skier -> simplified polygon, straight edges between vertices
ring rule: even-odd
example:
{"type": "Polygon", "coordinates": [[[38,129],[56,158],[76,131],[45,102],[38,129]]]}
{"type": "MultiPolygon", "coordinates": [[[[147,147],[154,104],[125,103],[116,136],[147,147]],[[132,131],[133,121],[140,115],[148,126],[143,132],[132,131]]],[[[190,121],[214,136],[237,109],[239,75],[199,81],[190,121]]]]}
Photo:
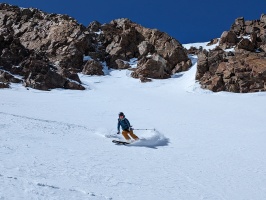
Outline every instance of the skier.
{"type": "Polygon", "coordinates": [[[121,125],[123,132],[122,130],[122,134],[126,140],[126,141],[131,142],[131,137],[130,139],[129,135],[135,140],[139,140],[139,138],[133,133],[133,129],[131,125],[130,127],[130,123],[129,121],[125,116],[123,112],[120,112],[119,115],[118,123],[117,127],[118,131],[117,134],[120,134],[120,127],[121,125]]]}

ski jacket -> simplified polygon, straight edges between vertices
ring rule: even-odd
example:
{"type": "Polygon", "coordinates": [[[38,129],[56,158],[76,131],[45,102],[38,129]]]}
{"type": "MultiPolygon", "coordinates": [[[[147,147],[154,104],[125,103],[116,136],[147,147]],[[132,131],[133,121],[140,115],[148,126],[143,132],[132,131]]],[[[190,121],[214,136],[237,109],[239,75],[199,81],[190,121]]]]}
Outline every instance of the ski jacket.
{"type": "Polygon", "coordinates": [[[118,119],[118,123],[117,128],[119,132],[120,130],[120,125],[122,128],[122,130],[129,130],[130,126],[130,121],[129,123],[128,119],[124,118],[122,119],[118,119]]]}

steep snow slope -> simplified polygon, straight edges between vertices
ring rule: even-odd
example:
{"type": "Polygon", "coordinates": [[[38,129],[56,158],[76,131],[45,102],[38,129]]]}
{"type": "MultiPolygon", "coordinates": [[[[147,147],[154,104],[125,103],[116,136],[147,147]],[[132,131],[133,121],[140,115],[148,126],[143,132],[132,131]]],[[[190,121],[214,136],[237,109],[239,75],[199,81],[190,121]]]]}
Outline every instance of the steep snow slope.
{"type": "Polygon", "coordinates": [[[264,121],[266,93],[246,94],[214,93],[201,89],[194,79],[196,68],[196,57],[191,57],[195,65],[187,72],[180,73],[167,80],[155,80],[151,83],[141,83],[137,80],[130,77],[128,70],[116,71],[110,71],[109,75],[100,77],[80,75],[82,81],[88,89],[84,91],[61,90],[57,89],[47,92],[24,88],[14,84],[12,89],[0,90],[0,199],[102,199],[124,200],[147,199],[221,200],[238,200],[249,199],[260,200],[266,198],[266,166],[265,125],[264,121]],[[120,110],[124,112],[134,128],[155,128],[157,131],[134,131],[138,136],[147,140],[127,146],[118,146],[113,144],[111,140],[122,136],[116,134],[117,115],[120,110]]]}

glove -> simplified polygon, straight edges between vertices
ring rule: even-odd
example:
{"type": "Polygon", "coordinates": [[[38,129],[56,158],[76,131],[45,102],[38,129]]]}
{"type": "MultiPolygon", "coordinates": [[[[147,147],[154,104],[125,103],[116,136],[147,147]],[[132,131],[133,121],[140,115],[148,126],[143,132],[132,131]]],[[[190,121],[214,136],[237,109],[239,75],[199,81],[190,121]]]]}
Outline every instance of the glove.
{"type": "Polygon", "coordinates": [[[132,131],[135,129],[133,127],[129,127],[129,131],[133,130],[132,131]]]}
{"type": "Polygon", "coordinates": [[[120,131],[118,131],[117,134],[120,134],[120,131]]]}

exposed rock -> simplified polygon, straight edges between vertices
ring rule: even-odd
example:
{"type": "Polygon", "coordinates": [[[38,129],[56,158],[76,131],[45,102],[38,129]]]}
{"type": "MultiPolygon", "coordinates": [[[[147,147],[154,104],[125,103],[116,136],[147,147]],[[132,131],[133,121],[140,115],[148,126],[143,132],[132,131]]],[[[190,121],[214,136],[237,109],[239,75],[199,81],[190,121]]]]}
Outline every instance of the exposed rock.
{"type": "Polygon", "coordinates": [[[128,62],[126,62],[120,59],[118,59],[115,61],[117,65],[117,69],[126,69],[130,68],[130,64],[129,66],[128,62]]]}
{"type": "Polygon", "coordinates": [[[0,88],[9,88],[9,84],[7,83],[0,82],[0,88]]]}
{"type": "Polygon", "coordinates": [[[78,82],[80,85],[81,83],[81,81],[78,75],[75,71],[76,70],[71,69],[59,68],[57,72],[59,74],[63,77],[67,79],[68,79],[78,82]]]}
{"type": "Polygon", "coordinates": [[[203,88],[211,90],[215,92],[220,91],[238,92],[242,93],[262,91],[266,91],[265,85],[266,83],[266,59],[264,54],[260,54],[252,53],[247,51],[245,52],[237,53],[234,55],[227,56],[225,52],[216,53],[214,58],[210,57],[215,54],[211,51],[209,55],[204,55],[200,54],[198,66],[197,78],[200,82],[203,88]],[[209,62],[212,58],[214,62],[209,62]]]}
{"type": "Polygon", "coordinates": [[[142,41],[138,46],[139,53],[141,57],[145,56],[149,54],[153,54],[155,52],[155,48],[152,44],[147,41],[142,41]]]}
{"type": "Polygon", "coordinates": [[[151,79],[146,77],[140,76],[142,77],[139,77],[141,82],[143,83],[150,82],[153,80],[151,79]]]}
{"type": "Polygon", "coordinates": [[[11,83],[9,82],[14,83],[20,83],[23,81],[19,79],[14,77],[13,75],[5,71],[0,70],[0,82],[5,83],[11,83]]]}
{"type": "Polygon", "coordinates": [[[187,53],[193,55],[197,55],[202,51],[202,47],[199,49],[193,46],[191,46],[187,51],[187,53]]]}
{"type": "Polygon", "coordinates": [[[255,44],[254,44],[248,39],[243,39],[238,43],[236,48],[239,50],[239,49],[243,49],[249,51],[254,51],[255,49],[255,44]]]}
{"type": "Polygon", "coordinates": [[[264,91],[266,91],[266,52],[266,34],[265,36],[266,30],[265,15],[262,15],[260,20],[245,21],[243,17],[237,18],[232,26],[230,31],[224,31],[220,40],[220,47],[224,48],[230,48],[235,46],[234,53],[230,52],[226,52],[221,49],[216,49],[210,52],[204,51],[198,54],[198,64],[196,78],[200,83],[202,87],[211,90],[215,92],[220,91],[225,91],[241,93],[264,91]]]}
{"type": "Polygon", "coordinates": [[[236,35],[233,31],[224,31],[221,36],[220,40],[219,45],[220,46],[224,49],[231,48],[235,46],[238,42],[239,40],[236,35]]]}
{"type": "Polygon", "coordinates": [[[217,68],[219,63],[224,61],[225,56],[226,58],[226,53],[220,48],[218,47],[208,52],[206,51],[204,51],[199,54],[198,55],[198,62],[197,67],[196,80],[202,80],[209,79],[209,76],[211,76],[215,74],[217,68]],[[202,78],[204,77],[202,76],[208,76],[206,77],[202,78]]]}
{"type": "Polygon", "coordinates": [[[82,71],[83,74],[88,75],[104,75],[103,68],[102,64],[100,62],[93,60],[89,60],[85,65],[82,71]]]}
{"type": "Polygon", "coordinates": [[[83,61],[83,55],[86,49],[86,35],[83,34],[85,27],[79,24],[72,18],[66,15],[48,14],[36,9],[24,9],[4,4],[0,4],[1,15],[1,19],[7,19],[6,23],[0,23],[1,28],[6,28],[14,37],[19,38],[20,43],[27,49],[37,51],[45,51],[50,62],[56,63],[61,67],[72,67],[81,68],[83,61]]]}
{"type": "Polygon", "coordinates": [[[36,89],[43,90],[47,90],[55,88],[64,88],[64,85],[66,81],[67,80],[54,71],[54,67],[43,61],[32,59],[28,59],[22,63],[23,71],[25,75],[25,77],[24,86],[29,87],[36,89]]]}
{"type": "Polygon", "coordinates": [[[240,17],[236,19],[234,24],[231,26],[231,30],[237,35],[240,35],[241,33],[242,31],[243,33],[245,22],[243,17],[240,17]]]}
{"type": "Polygon", "coordinates": [[[210,46],[218,43],[219,41],[219,39],[217,38],[213,39],[206,45],[209,46],[210,46]]]}
{"type": "Polygon", "coordinates": [[[139,77],[147,78],[162,79],[171,77],[169,73],[167,73],[167,62],[164,58],[157,54],[153,54],[152,56],[148,56],[144,58],[141,59],[138,63],[139,66],[137,68],[131,75],[135,78],[141,78],[139,77]]]}
{"type": "Polygon", "coordinates": [[[101,25],[98,21],[94,21],[90,23],[88,27],[88,28],[90,31],[91,32],[99,32],[101,29],[101,25]]]}
{"type": "Polygon", "coordinates": [[[165,33],[155,29],[151,29],[143,27],[125,18],[114,20],[107,24],[102,25],[96,21],[92,22],[87,28],[80,24],[74,19],[66,15],[54,14],[49,14],[37,9],[28,9],[1,3],[0,6],[0,66],[11,74],[23,76],[25,86],[43,90],[47,90],[55,88],[65,88],[78,89],[83,88],[80,84],[81,82],[77,74],[79,72],[92,75],[103,75],[102,66],[99,61],[107,63],[108,67],[116,69],[125,69],[130,67],[127,61],[136,57],[139,61],[135,77],[139,77],[168,78],[171,74],[188,69],[192,65],[186,51],[179,42],[165,33]],[[89,56],[94,60],[86,63],[83,60],[84,56],[89,56]],[[149,54],[154,56],[146,58],[149,54]]]}
{"type": "MultiPolygon", "coordinates": [[[[128,19],[116,19],[118,20],[113,20],[110,24],[106,24],[102,26],[103,33],[105,37],[105,41],[103,42],[106,46],[106,51],[109,55],[107,61],[109,67],[117,69],[118,67],[116,60],[120,59],[126,61],[134,57],[140,60],[148,55],[157,54],[163,58],[166,62],[167,68],[163,68],[165,69],[167,74],[171,74],[173,69],[179,64],[186,63],[189,59],[186,51],[179,42],[165,33],[159,31],[155,29],[151,29],[145,28],[137,24],[132,22],[128,19]]],[[[142,64],[138,64],[138,67],[142,67],[143,62],[142,64]]],[[[148,76],[146,73],[144,76],[148,76]]],[[[162,76],[165,77],[170,77],[168,76],[162,76]]],[[[155,59],[155,63],[157,62],[155,59]]]]}
{"type": "Polygon", "coordinates": [[[64,86],[65,89],[82,90],[85,90],[85,87],[84,87],[78,83],[76,82],[70,81],[66,81],[66,82],[64,86]]]}

